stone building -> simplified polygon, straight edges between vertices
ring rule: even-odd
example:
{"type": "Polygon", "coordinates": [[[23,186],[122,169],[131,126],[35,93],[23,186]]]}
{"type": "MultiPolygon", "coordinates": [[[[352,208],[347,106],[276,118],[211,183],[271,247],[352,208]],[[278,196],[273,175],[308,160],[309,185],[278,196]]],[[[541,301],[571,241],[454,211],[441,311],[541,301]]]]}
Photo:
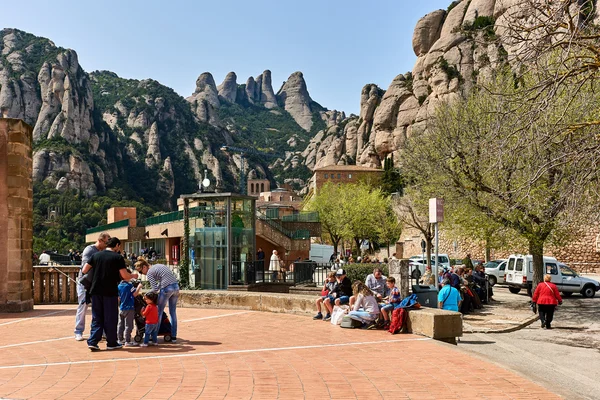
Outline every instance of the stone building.
{"type": "Polygon", "coordinates": [[[332,165],[315,169],[312,180],[314,193],[317,193],[320,188],[327,182],[343,184],[350,184],[365,181],[375,186],[383,174],[383,170],[382,169],[353,165],[332,165]]]}
{"type": "Polygon", "coordinates": [[[32,128],[21,120],[5,118],[0,118],[0,312],[21,312],[33,309],[33,275],[32,256],[33,228],[32,224],[33,210],[32,161],[32,128]]]}

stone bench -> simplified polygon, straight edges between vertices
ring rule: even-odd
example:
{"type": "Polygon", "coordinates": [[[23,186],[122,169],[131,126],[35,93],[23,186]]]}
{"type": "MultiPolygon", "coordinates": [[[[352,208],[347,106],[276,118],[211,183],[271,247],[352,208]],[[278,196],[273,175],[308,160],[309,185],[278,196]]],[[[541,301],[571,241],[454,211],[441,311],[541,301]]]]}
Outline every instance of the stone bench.
{"type": "MultiPolygon", "coordinates": [[[[310,315],[315,315],[315,302],[316,296],[309,296],[293,294],[262,293],[254,292],[212,291],[205,290],[192,291],[181,290],[179,300],[179,307],[196,307],[249,310],[310,315]]],[[[408,315],[407,328],[409,333],[421,335],[445,342],[456,344],[456,338],[462,336],[462,315],[457,312],[428,308],[422,308],[418,310],[411,310],[408,315]]]]}

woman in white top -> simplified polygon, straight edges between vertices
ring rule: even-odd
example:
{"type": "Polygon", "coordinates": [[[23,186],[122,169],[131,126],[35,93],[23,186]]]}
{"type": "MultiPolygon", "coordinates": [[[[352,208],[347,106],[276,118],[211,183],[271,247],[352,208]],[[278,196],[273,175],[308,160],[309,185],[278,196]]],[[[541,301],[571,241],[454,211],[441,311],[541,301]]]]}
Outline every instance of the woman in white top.
{"type": "Polygon", "coordinates": [[[353,294],[356,298],[356,301],[353,306],[352,310],[348,314],[351,318],[367,324],[372,323],[378,317],[380,310],[377,301],[372,292],[364,283],[357,281],[353,286],[353,294]]]}

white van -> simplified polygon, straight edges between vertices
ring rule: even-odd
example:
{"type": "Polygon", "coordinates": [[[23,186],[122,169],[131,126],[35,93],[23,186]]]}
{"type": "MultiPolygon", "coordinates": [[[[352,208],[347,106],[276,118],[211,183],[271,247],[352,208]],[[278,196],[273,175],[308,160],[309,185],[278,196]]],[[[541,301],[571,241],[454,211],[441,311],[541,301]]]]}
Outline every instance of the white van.
{"type": "Polygon", "coordinates": [[[330,259],[334,252],[334,247],[331,245],[315,244],[311,244],[310,249],[309,255],[309,259],[317,263],[329,263],[330,259]]]}
{"type": "MultiPolygon", "coordinates": [[[[559,262],[553,257],[543,257],[544,267],[544,274],[549,274],[552,278],[551,282],[555,284],[560,292],[562,292],[566,298],[574,293],[580,293],[585,297],[589,298],[594,297],[596,292],[600,290],[600,283],[594,280],[580,276],[574,271],[564,264],[559,262]]],[[[505,280],[511,293],[519,293],[522,288],[526,289],[529,295],[531,295],[533,275],[533,264],[531,255],[511,255],[508,260],[505,272],[505,280]]]]}

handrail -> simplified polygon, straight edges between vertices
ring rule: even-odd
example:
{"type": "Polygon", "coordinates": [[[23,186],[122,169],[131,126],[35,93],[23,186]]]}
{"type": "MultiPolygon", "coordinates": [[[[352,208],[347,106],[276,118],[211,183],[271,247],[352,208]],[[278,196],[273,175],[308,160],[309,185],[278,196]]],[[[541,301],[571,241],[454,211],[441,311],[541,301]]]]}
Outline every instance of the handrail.
{"type": "Polygon", "coordinates": [[[273,228],[276,229],[288,237],[294,240],[310,239],[310,231],[305,229],[293,231],[287,229],[282,225],[262,212],[257,210],[256,213],[256,218],[264,222],[273,228]]]}
{"type": "Polygon", "coordinates": [[[282,216],[281,220],[284,222],[320,222],[319,216],[319,212],[301,212],[295,214],[282,216]]]}

